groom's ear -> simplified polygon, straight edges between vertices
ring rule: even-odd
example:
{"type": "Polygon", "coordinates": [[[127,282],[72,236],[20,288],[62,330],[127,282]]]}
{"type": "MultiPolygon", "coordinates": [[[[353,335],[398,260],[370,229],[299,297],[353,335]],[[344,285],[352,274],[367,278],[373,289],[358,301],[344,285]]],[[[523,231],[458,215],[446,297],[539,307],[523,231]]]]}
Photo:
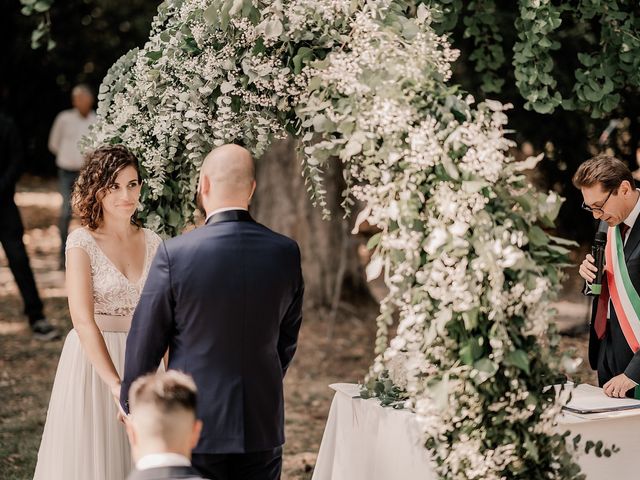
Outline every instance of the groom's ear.
{"type": "Polygon", "coordinates": [[[201,195],[207,194],[210,192],[211,188],[211,182],[208,176],[203,174],[200,178],[199,187],[199,191],[201,195]]]}
{"type": "Polygon", "coordinates": [[[255,192],[257,185],[257,184],[256,180],[253,180],[252,183],[251,193],[250,194],[248,200],[250,202],[255,192]]]}

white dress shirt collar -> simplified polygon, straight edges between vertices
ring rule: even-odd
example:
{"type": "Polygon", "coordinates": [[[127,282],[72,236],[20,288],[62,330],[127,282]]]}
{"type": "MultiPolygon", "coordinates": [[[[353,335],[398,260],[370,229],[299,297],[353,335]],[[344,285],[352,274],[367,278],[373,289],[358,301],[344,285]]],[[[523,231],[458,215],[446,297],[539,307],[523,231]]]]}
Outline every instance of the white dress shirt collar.
{"type": "MultiPolygon", "coordinates": [[[[624,223],[632,229],[637,219],[640,214],[640,195],[639,198],[635,205],[633,209],[623,223],[624,223]]],[[[638,189],[635,191],[640,192],[638,189]]]]}
{"type": "Polygon", "coordinates": [[[154,454],[145,455],[136,462],[136,470],[145,470],[154,468],[181,466],[191,466],[190,460],[186,457],[180,454],[174,453],[158,453],[154,454]]]}
{"type": "Polygon", "coordinates": [[[223,208],[220,208],[215,210],[209,214],[208,214],[206,218],[205,223],[207,223],[211,217],[219,213],[226,211],[237,210],[241,210],[248,211],[248,209],[243,207],[227,207],[223,208]]]}

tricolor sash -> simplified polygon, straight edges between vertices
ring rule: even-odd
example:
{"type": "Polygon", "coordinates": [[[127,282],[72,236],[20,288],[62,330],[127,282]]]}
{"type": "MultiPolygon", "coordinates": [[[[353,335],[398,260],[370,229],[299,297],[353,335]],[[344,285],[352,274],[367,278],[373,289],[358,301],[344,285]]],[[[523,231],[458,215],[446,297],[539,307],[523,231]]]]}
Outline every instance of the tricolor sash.
{"type": "Polygon", "coordinates": [[[635,354],[640,348],[640,297],[632,284],[624,258],[624,246],[619,227],[608,227],[607,242],[605,249],[606,264],[605,268],[610,296],[622,331],[629,346],[635,354]]]}
{"type": "MultiPolygon", "coordinates": [[[[607,243],[605,248],[606,272],[610,298],[616,313],[620,327],[629,346],[634,354],[640,349],[640,296],[632,284],[624,258],[624,246],[620,229],[616,227],[609,227],[607,234],[607,243]]],[[[634,388],[634,397],[640,400],[640,384],[634,388]]]]}

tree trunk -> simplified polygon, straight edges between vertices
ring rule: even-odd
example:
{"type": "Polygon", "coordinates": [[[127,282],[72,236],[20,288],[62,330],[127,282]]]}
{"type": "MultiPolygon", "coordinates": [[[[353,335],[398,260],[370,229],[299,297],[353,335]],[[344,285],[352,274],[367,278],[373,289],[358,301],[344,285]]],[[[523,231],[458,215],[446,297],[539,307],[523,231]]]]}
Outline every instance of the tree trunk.
{"type": "Polygon", "coordinates": [[[368,295],[363,269],[358,254],[358,247],[366,240],[360,236],[351,234],[353,218],[343,219],[344,213],[340,207],[344,182],[338,160],[333,162],[326,176],[327,204],[333,215],[330,220],[323,220],[320,209],[314,207],[309,199],[301,172],[301,165],[296,153],[294,140],[290,139],[275,143],[265,155],[257,161],[257,187],[251,207],[252,214],[256,220],[275,231],[297,240],[301,250],[303,275],[305,282],[305,301],[306,305],[336,307],[340,299],[353,295],[357,296],[368,295]]]}

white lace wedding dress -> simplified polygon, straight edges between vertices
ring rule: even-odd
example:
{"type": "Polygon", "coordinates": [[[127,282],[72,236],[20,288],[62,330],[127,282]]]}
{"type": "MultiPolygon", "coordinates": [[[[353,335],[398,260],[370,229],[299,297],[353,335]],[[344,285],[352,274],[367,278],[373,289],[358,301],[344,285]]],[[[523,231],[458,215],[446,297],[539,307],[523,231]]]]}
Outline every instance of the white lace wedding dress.
{"type": "MultiPolygon", "coordinates": [[[[34,476],[34,480],[124,480],[132,468],[132,463],[128,441],[124,427],[117,419],[117,408],[109,389],[99,376],[85,355],[75,330],[71,330],[64,343],[55,378],[34,476]]],[[[151,261],[161,240],[154,232],[145,229],[146,255],[142,276],[137,283],[132,283],[119,271],[102,251],[87,229],[81,228],[74,230],[67,238],[66,249],[81,248],[88,254],[91,264],[95,320],[104,337],[107,349],[119,374],[123,376],[126,340],[133,312],[137,304],[150,267],[151,261]]]]}

